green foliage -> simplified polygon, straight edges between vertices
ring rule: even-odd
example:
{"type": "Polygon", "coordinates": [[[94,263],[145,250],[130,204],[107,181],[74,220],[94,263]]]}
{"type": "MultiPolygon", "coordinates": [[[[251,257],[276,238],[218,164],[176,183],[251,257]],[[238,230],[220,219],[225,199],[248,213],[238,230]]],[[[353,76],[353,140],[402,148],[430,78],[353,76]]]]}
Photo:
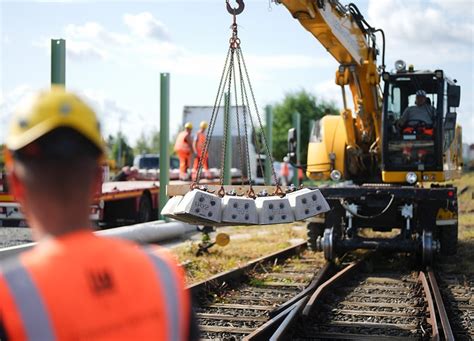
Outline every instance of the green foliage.
{"type": "Polygon", "coordinates": [[[113,136],[109,135],[107,139],[107,144],[110,151],[109,158],[116,160],[118,167],[126,165],[132,165],[134,156],[133,149],[129,146],[126,137],[120,131],[117,136],[113,136]],[[121,155],[121,157],[118,156],[121,155]]]}
{"type": "Polygon", "coordinates": [[[148,134],[142,132],[135,145],[134,150],[135,154],[142,154],[149,153],[158,154],[160,150],[160,132],[155,129],[148,134]]]}
{"type": "Polygon", "coordinates": [[[314,95],[304,90],[286,94],[282,102],[278,103],[273,106],[273,153],[275,160],[282,160],[287,153],[288,148],[287,143],[288,130],[292,127],[292,114],[297,112],[301,114],[301,163],[306,165],[307,155],[307,145],[309,141],[310,129],[310,121],[319,119],[328,114],[338,114],[338,110],[333,102],[329,102],[319,99],[314,95]]]}

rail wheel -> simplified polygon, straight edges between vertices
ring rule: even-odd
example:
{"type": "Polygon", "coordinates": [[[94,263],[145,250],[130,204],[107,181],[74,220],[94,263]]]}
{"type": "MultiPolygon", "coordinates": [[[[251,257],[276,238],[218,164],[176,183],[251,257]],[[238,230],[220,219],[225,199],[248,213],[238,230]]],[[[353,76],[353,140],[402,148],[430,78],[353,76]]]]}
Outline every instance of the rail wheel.
{"type": "Polygon", "coordinates": [[[434,253],[436,252],[436,243],[433,239],[433,237],[432,232],[424,230],[422,236],[422,264],[426,265],[430,265],[432,262],[434,253]]]}
{"type": "Polygon", "coordinates": [[[439,232],[440,250],[441,254],[448,256],[456,254],[457,250],[458,236],[458,223],[452,225],[446,226],[442,226],[439,228],[439,232]]]}
{"type": "Polygon", "coordinates": [[[151,201],[149,195],[145,194],[143,194],[140,199],[139,206],[138,219],[137,219],[139,223],[146,222],[150,221],[152,218],[152,206],[151,201]]]}
{"type": "Polygon", "coordinates": [[[309,222],[307,226],[307,240],[309,249],[313,251],[318,251],[317,242],[318,238],[322,237],[324,233],[325,225],[324,223],[318,222],[309,222]]]}
{"type": "Polygon", "coordinates": [[[323,251],[325,259],[331,261],[337,258],[336,245],[336,239],[335,235],[334,228],[329,228],[331,229],[325,229],[322,238],[320,237],[318,238],[317,243],[317,250],[319,251],[323,251]]]}

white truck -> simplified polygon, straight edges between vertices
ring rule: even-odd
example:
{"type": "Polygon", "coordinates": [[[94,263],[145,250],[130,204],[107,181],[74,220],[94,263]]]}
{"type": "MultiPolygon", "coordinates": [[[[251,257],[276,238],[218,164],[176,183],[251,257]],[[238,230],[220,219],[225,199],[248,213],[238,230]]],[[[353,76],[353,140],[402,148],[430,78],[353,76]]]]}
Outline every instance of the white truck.
{"type": "MultiPolygon", "coordinates": [[[[240,120],[240,131],[241,139],[240,144],[243,151],[244,149],[245,133],[242,121],[243,107],[239,106],[230,106],[230,120],[232,140],[232,163],[231,168],[233,168],[232,175],[234,178],[235,169],[240,170],[246,179],[248,176],[246,159],[240,154],[238,128],[236,120],[238,109],[240,120]]],[[[222,147],[224,132],[224,108],[220,106],[212,135],[211,141],[209,147],[209,168],[215,168],[219,169],[221,167],[222,147]]],[[[255,184],[263,184],[265,161],[265,154],[257,154],[254,139],[252,135],[252,128],[250,122],[247,123],[247,144],[249,148],[250,169],[251,177],[255,184]]],[[[212,115],[213,106],[185,106],[183,110],[183,121],[181,127],[187,122],[191,122],[193,126],[193,139],[199,128],[200,122],[205,121],[209,123],[212,115]]],[[[254,117],[254,125],[259,124],[254,117]]]]}

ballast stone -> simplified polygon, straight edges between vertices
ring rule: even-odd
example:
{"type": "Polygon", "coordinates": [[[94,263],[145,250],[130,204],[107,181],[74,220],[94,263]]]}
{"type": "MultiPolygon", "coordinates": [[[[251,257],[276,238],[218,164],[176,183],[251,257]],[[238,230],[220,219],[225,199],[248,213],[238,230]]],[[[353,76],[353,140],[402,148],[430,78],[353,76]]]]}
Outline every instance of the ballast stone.
{"type": "Polygon", "coordinates": [[[195,189],[186,194],[176,207],[173,213],[176,215],[183,215],[187,218],[193,219],[197,218],[206,221],[221,222],[221,198],[214,194],[195,189]]]}
{"type": "Polygon", "coordinates": [[[314,216],[324,213],[330,210],[329,205],[326,200],[318,189],[312,189],[304,188],[287,194],[286,197],[288,200],[293,211],[296,220],[303,220],[308,218],[314,216]]]}
{"type": "Polygon", "coordinates": [[[260,225],[271,224],[289,223],[294,221],[294,215],[289,202],[288,199],[277,196],[270,196],[266,197],[256,197],[255,202],[256,206],[260,225]]]}
{"type": "Polygon", "coordinates": [[[227,195],[222,198],[222,222],[236,223],[241,224],[258,224],[258,220],[256,204],[254,199],[234,196],[227,196],[227,195]]]}

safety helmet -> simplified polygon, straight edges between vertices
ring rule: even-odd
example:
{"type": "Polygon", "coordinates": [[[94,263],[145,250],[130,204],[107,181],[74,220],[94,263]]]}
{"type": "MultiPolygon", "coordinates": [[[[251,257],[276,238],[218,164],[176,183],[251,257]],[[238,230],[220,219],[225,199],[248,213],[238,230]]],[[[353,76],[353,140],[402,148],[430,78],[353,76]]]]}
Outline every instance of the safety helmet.
{"type": "Polygon", "coordinates": [[[205,121],[201,121],[200,126],[201,129],[207,129],[208,127],[208,123],[205,121]]]}
{"type": "Polygon", "coordinates": [[[16,113],[11,121],[9,130],[6,139],[6,148],[10,150],[15,151],[20,149],[50,132],[58,128],[63,127],[71,128],[81,134],[102,152],[104,149],[104,142],[101,136],[99,122],[93,110],[77,96],[67,91],[61,86],[52,86],[51,90],[41,92],[35,99],[24,108],[16,113]]]}
{"type": "Polygon", "coordinates": [[[417,91],[416,92],[416,96],[419,96],[426,97],[426,92],[423,90],[419,90],[417,91]]]}
{"type": "Polygon", "coordinates": [[[191,122],[187,122],[187,124],[186,122],[184,126],[185,128],[186,129],[193,129],[193,126],[191,122]]]}

